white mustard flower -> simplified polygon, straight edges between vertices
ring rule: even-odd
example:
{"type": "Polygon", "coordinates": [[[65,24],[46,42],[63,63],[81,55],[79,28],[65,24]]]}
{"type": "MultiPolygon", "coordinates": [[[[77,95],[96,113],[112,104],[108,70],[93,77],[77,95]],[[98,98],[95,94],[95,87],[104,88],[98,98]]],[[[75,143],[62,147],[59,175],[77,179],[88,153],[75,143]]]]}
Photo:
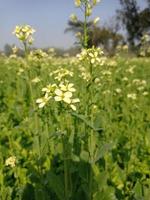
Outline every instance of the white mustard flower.
{"type": "Polygon", "coordinates": [[[75,85],[73,83],[63,84],[65,83],[60,83],[59,86],[62,91],[64,91],[75,92],[76,90],[73,86],[75,85]]]}
{"type": "Polygon", "coordinates": [[[39,104],[39,108],[43,108],[52,97],[47,95],[49,94],[47,93],[46,92],[45,96],[36,100],[36,103],[39,104]]]}
{"type": "Polygon", "coordinates": [[[57,89],[55,91],[55,95],[57,96],[54,97],[55,101],[64,101],[66,103],[70,104],[71,102],[72,93],[68,91],[66,92],[61,91],[63,90],[57,89]]]}
{"type": "Polygon", "coordinates": [[[32,44],[33,40],[32,35],[33,35],[35,31],[31,26],[27,25],[22,25],[20,26],[16,26],[14,32],[13,30],[13,34],[15,34],[18,39],[23,42],[28,42],[28,44],[32,44]]]}
{"type": "Polygon", "coordinates": [[[97,16],[93,21],[94,24],[96,25],[100,20],[99,16],[98,18],[97,16]]]}
{"type": "Polygon", "coordinates": [[[117,88],[115,89],[116,93],[120,94],[122,91],[120,88],[117,88]]]}
{"type": "Polygon", "coordinates": [[[76,111],[76,106],[74,104],[81,102],[80,101],[77,97],[76,99],[72,99],[71,102],[70,106],[72,109],[72,110],[76,111]]]}
{"type": "Polygon", "coordinates": [[[127,96],[129,99],[136,100],[137,98],[137,94],[133,93],[129,93],[131,94],[127,94],[127,96]]]}
{"type": "Polygon", "coordinates": [[[39,77],[36,77],[30,81],[33,83],[37,83],[41,81],[39,77]]]}
{"type": "Polygon", "coordinates": [[[55,84],[50,84],[46,86],[47,87],[42,88],[42,92],[49,93],[53,93],[54,91],[57,87],[57,85],[55,84]]]}
{"type": "Polygon", "coordinates": [[[12,156],[8,158],[7,158],[5,162],[5,166],[9,166],[13,168],[14,167],[16,166],[16,156],[12,156]]]}
{"type": "Polygon", "coordinates": [[[143,91],[143,96],[147,96],[149,94],[146,90],[144,93],[143,91]]]}

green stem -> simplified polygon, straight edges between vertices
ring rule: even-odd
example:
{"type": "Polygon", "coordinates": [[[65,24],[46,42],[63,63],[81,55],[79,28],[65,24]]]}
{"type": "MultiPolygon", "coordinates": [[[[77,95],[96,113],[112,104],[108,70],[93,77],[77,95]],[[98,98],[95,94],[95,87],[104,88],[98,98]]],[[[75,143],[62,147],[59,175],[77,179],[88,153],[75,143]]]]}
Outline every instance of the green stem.
{"type": "Polygon", "coordinates": [[[24,47],[25,57],[26,61],[28,58],[28,51],[27,42],[25,40],[23,43],[24,47]]]}
{"type": "Polygon", "coordinates": [[[92,193],[93,179],[93,174],[92,167],[90,164],[89,175],[89,198],[88,196],[89,200],[92,200],[92,193]]]}
{"type": "Polygon", "coordinates": [[[87,48],[88,46],[88,40],[87,27],[87,1],[85,1],[85,3],[84,7],[85,5],[84,10],[84,39],[83,44],[84,48],[87,48]]]}
{"type": "Polygon", "coordinates": [[[68,168],[68,161],[66,149],[67,146],[65,138],[63,140],[63,147],[64,161],[64,178],[65,192],[65,200],[69,200],[69,189],[68,191],[69,188],[68,187],[69,183],[68,185],[69,181],[69,177],[68,168]]]}
{"type": "MultiPolygon", "coordinates": [[[[38,130],[38,117],[36,111],[35,113],[36,109],[36,105],[33,97],[33,90],[31,80],[31,71],[30,71],[31,69],[29,68],[27,73],[27,77],[28,81],[27,83],[29,88],[30,94],[30,103],[32,106],[34,110],[34,114],[35,130],[35,134],[36,136],[39,131],[38,130]]],[[[28,58],[29,51],[28,46],[26,41],[24,41],[23,44],[24,46],[25,58],[27,65],[29,65],[28,58]]],[[[41,159],[42,155],[41,150],[41,146],[40,135],[38,135],[39,145],[39,149],[40,151],[38,157],[39,155],[39,160],[41,159]]],[[[41,179],[43,176],[42,171],[41,160],[38,166],[39,172],[39,174],[41,175],[41,179]]]]}
{"type": "MultiPolygon", "coordinates": [[[[93,186],[93,172],[92,167],[94,160],[94,156],[93,141],[93,136],[94,132],[92,129],[89,133],[90,147],[90,160],[91,162],[89,172],[89,200],[92,200],[93,192],[92,190],[93,186]]],[[[92,126],[93,126],[93,123],[94,119],[92,111],[93,99],[94,94],[93,91],[93,66],[91,63],[90,66],[89,70],[91,78],[90,83],[89,91],[90,97],[89,96],[90,101],[90,105],[89,107],[90,111],[89,113],[92,126]]]]}

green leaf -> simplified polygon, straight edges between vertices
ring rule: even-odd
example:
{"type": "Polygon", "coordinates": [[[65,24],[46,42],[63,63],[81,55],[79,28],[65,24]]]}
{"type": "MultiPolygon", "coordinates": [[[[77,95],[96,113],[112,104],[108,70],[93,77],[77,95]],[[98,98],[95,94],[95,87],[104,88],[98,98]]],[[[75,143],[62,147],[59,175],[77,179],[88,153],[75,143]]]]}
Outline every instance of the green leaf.
{"type": "Polygon", "coordinates": [[[89,153],[87,151],[83,150],[82,150],[80,154],[81,161],[82,160],[86,162],[89,162],[89,153]]]}
{"type": "Polygon", "coordinates": [[[80,159],[77,155],[73,154],[72,153],[71,158],[74,162],[80,162],[80,159]]]}
{"type": "Polygon", "coordinates": [[[93,196],[93,200],[117,200],[117,198],[116,198],[114,189],[112,187],[108,187],[107,189],[96,192],[93,196]]]}
{"type": "Polygon", "coordinates": [[[35,136],[33,140],[33,146],[34,152],[38,155],[40,155],[40,148],[39,137],[37,136],[35,136]]]}
{"type": "Polygon", "coordinates": [[[105,143],[103,144],[99,144],[97,145],[98,147],[95,152],[94,157],[94,161],[96,162],[100,159],[102,158],[112,150],[114,144],[112,143],[105,143]]]}
{"type": "Polygon", "coordinates": [[[135,196],[136,199],[141,199],[142,197],[142,185],[138,182],[137,182],[134,188],[135,196]]]}
{"type": "Polygon", "coordinates": [[[58,176],[51,172],[49,172],[47,177],[46,180],[47,182],[48,180],[48,184],[49,186],[56,195],[57,196],[59,200],[61,200],[65,199],[64,194],[64,187],[63,178],[60,176],[58,176]]]}
{"type": "Polygon", "coordinates": [[[1,187],[0,193],[1,191],[0,198],[0,199],[5,200],[11,200],[12,198],[11,194],[12,196],[12,188],[10,187],[3,187],[2,189],[1,187]]]}
{"type": "Polygon", "coordinates": [[[71,133],[69,137],[69,142],[72,146],[74,142],[74,131],[71,131],[71,133]]]}
{"type": "Polygon", "coordinates": [[[103,130],[102,128],[97,128],[92,125],[92,123],[87,120],[84,115],[80,115],[76,113],[72,113],[72,115],[76,117],[85,123],[88,127],[97,132],[99,132],[103,130]]]}
{"type": "Polygon", "coordinates": [[[145,199],[143,200],[149,200],[150,194],[150,184],[149,187],[144,187],[144,197],[145,199]]]}
{"type": "Polygon", "coordinates": [[[104,188],[107,187],[107,172],[103,171],[102,173],[99,169],[98,166],[94,165],[92,166],[94,174],[94,179],[95,179],[97,183],[100,188],[104,188]]]}

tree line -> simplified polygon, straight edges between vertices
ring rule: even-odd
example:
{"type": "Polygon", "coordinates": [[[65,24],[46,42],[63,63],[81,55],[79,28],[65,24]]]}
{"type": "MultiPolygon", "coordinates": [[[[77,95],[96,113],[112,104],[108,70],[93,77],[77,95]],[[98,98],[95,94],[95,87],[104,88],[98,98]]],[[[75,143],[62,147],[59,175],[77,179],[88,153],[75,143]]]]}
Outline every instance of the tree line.
{"type": "MultiPolygon", "coordinates": [[[[103,46],[104,49],[108,52],[114,52],[114,50],[117,46],[121,44],[122,45],[127,44],[131,50],[136,50],[141,44],[141,38],[142,38],[144,34],[148,34],[150,29],[150,0],[143,0],[143,2],[147,4],[143,10],[139,7],[138,2],[139,1],[133,0],[118,0],[120,4],[120,9],[116,10],[116,14],[113,21],[111,20],[109,24],[105,25],[98,26],[94,24],[90,20],[88,23],[88,36],[89,34],[88,43],[88,47],[95,46],[103,46]],[[121,32],[125,33],[126,34],[122,34],[121,32]],[[124,30],[122,31],[119,30],[124,30]]],[[[65,31],[66,32],[71,31],[75,33],[77,37],[76,43],[78,43],[82,42],[83,27],[84,23],[84,22],[81,21],[76,19],[77,20],[69,20],[68,22],[68,26],[65,31]]]]}
{"type": "MultiPolygon", "coordinates": [[[[87,23],[88,30],[88,46],[89,48],[93,46],[97,47],[100,46],[110,55],[113,55],[118,46],[123,45],[121,46],[127,45],[132,52],[137,52],[141,48],[142,44],[142,39],[145,34],[150,35],[150,0],[143,0],[143,3],[145,3],[145,8],[143,9],[140,8],[137,0],[117,0],[120,5],[120,9],[116,10],[116,15],[110,19],[109,23],[102,25],[101,23],[99,26],[92,21],[92,20],[87,23]]],[[[77,44],[75,47],[67,49],[67,50],[56,48],[57,55],[62,56],[67,53],[71,55],[75,55],[80,49],[82,41],[84,22],[78,19],[73,20],[69,19],[67,28],[65,29],[65,33],[69,32],[73,32],[76,36],[76,40],[75,44],[77,44]]],[[[12,55],[12,49],[13,45],[6,44],[4,48],[5,55],[12,55]]],[[[19,55],[23,57],[24,53],[20,48],[19,55]]],[[[47,51],[48,48],[45,48],[44,51],[47,51]]]]}

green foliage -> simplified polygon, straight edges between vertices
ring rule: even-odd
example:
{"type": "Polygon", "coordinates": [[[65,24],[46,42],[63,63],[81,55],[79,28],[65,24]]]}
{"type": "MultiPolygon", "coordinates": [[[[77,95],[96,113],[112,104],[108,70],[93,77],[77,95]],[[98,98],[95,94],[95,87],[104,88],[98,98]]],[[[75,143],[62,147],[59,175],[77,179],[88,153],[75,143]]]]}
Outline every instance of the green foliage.
{"type": "Polygon", "coordinates": [[[150,115],[149,108],[150,104],[149,100],[150,96],[150,71],[149,67],[150,63],[148,59],[144,58],[126,60],[122,58],[116,58],[108,59],[101,65],[93,63],[92,78],[88,76],[89,66],[85,60],[81,63],[75,58],[56,58],[50,57],[26,61],[21,58],[7,58],[1,57],[0,60],[0,173],[0,200],[77,200],[82,199],[89,200],[149,200],[150,192],[150,115]],[[81,99],[76,111],[70,110],[66,107],[52,101],[47,104],[43,109],[39,109],[36,100],[40,95],[43,86],[58,81],[50,74],[54,71],[59,68],[60,64],[63,69],[67,69],[73,72],[73,77],[67,78],[75,84],[77,96],[81,99]],[[6,165],[6,160],[12,156],[16,157],[15,166],[6,165]],[[35,77],[39,77],[39,81],[35,81],[35,77]]]}

